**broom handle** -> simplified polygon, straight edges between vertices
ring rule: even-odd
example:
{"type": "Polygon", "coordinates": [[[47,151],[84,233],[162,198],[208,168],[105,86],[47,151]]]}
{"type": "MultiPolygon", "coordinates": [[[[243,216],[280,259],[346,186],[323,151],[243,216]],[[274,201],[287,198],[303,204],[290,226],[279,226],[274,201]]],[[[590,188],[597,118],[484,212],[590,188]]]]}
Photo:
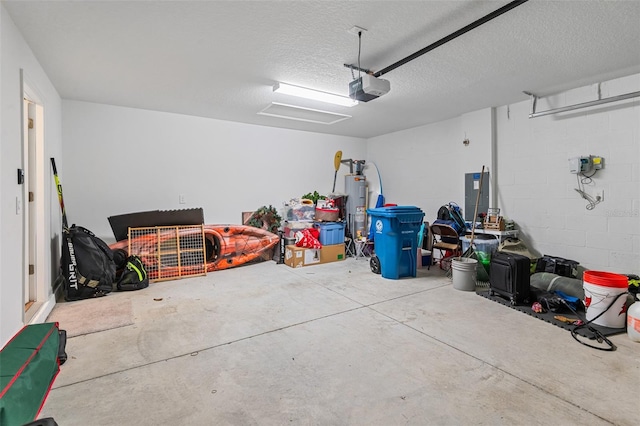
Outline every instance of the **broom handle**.
{"type": "Polygon", "coordinates": [[[470,246],[471,248],[474,240],[475,232],[475,227],[476,219],[478,211],[479,202],[482,189],[483,178],[485,166],[483,164],[481,174],[479,187],[475,206],[474,215],[472,219],[472,233],[470,242],[470,246]]]}

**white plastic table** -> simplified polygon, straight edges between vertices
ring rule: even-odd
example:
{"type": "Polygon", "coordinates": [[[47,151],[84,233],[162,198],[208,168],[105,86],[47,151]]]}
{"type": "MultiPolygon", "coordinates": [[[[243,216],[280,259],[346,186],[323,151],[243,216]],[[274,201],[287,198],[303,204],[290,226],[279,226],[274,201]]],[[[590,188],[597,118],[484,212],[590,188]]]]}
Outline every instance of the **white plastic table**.
{"type": "MultiPolygon", "coordinates": [[[[517,238],[520,231],[516,229],[503,231],[486,229],[475,229],[475,235],[490,235],[496,238],[499,244],[505,240],[506,238],[513,237],[517,238]]],[[[470,235],[472,231],[467,231],[467,234],[470,235]]]]}

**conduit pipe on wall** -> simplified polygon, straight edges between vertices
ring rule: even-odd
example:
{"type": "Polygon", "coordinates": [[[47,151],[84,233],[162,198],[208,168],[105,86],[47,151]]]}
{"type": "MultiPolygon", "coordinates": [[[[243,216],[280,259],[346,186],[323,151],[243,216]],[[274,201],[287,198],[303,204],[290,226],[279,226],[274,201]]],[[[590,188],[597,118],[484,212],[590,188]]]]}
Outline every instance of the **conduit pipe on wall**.
{"type": "Polygon", "coordinates": [[[528,92],[523,92],[531,97],[531,113],[529,114],[529,118],[535,118],[547,115],[570,111],[608,103],[638,97],[640,97],[640,91],[637,91],[615,96],[577,104],[572,105],[548,110],[544,111],[536,112],[536,105],[538,96],[528,92]]]}

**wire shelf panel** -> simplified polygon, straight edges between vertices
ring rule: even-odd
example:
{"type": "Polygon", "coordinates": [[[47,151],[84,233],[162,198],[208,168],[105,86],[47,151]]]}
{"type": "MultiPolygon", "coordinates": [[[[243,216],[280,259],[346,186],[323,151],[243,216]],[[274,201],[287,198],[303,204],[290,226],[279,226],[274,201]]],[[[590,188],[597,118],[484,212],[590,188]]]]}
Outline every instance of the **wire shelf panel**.
{"type": "Polygon", "coordinates": [[[185,225],[183,226],[165,226],[129,228],[128,251],[130,255],[136,255],[140,257],[152,282],[204,275],[207,273],[204,225],[185,225]]]}

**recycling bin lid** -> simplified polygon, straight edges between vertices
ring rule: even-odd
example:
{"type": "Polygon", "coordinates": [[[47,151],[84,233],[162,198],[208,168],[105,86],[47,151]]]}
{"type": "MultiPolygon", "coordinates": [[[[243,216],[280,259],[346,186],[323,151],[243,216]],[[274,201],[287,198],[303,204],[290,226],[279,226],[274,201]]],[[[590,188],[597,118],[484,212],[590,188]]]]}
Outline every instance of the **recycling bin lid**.
{"type": "Polygon", "coordinates": [[[394,217],[398,215],[407,214],[423,213],[421,209],[415,206],[386,206],[388,207],[383,207],[367,209],[367,214],[388,217],[394,217]]]}

